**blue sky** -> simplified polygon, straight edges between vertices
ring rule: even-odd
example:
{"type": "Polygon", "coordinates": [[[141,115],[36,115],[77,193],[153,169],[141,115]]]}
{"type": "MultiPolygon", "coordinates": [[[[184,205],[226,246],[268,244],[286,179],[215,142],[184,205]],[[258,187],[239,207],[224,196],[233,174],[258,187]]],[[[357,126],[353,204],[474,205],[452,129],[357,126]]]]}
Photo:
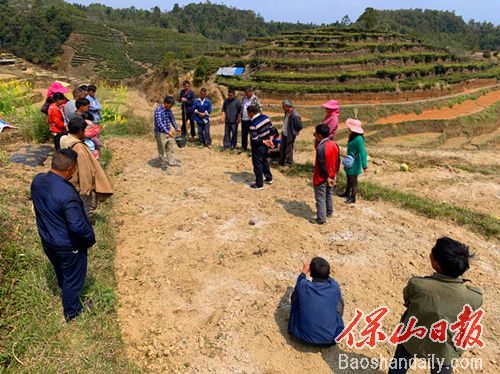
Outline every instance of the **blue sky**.
{"type": "MultiPolygon", "coordinates": [[[[262,15],[266,20],[287,21],[296,22],[331,23],[341,19],[343,15],[348,14],[353,21],[361,14],[366,7],[372,7],[380,9],[423,8],[442,10],[453,10],[467,21],[472,18],[479,21],[488,21],[500,25],[500,0],[422,0],[418,1],[410,0],[387,0],[369,1],[347,0],[343,1],[329,0],[287,0],[283,1],[261,0],[220,0],[213,3],[221,3],[243,9],[251,9],[262,15]]],[[[171,10],[175,2],[181,5],[201,1],[167,0],[75,0],[71,2],[83,4],[100,3],[115,7],[128,7],[133,6],[140,8],[149,9],[154,6],[158,6],[163,10],[171,10]]]]}

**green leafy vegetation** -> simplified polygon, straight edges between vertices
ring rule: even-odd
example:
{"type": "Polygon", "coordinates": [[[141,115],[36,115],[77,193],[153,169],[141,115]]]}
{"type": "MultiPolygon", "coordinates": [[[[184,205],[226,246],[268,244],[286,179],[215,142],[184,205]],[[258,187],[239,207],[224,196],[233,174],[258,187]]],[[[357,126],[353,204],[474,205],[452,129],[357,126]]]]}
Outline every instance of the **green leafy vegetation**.
{"type": "MultiPolygon", "coordinates": [[[[370,83],[356,84],[315,85],[303,84],[273,83],[275,82],[252,82],[251,84],[254,88],[267,91],[277,92],[300,93],[318,93],[367,92],[385,92],[408,91],[434,88],[438,84],[455,84],[466,81],[467,79],[482,78],[500,78],[500,68],[495,68],[486,71],[468,74],[462,74],[458,73],[430,78],[422,79],[410,79],[397,82],[370,83]]],[[[238,79],[218,78],[217,83],[239,89],[243,89],[250,84],[248,81],[238,79]]]]}
{"type": "Polygon", "coordinates": [[[17,116],[17,124],[20,128],[21,134],[24,140],[31,143],[44,143],[51,139],[51,135],[49,131],[49,125],[47,121],[47,115],[41,113],[39,108],[35,106],[29,106],[24,108],[23,113],[17,116]]]}
{"type": "Polygon", "coordinates": [[[395,32],[413,35],[431,44],[442,47],[463,50],[498,50],[500,46],[500,26],[487,22],[478,22],[471,20],[467,23],[453,12],[445,11],[414,9],[386,10],[378,10],[368,7],[353,25],[353,27],[359,29],[395,32]]]}
{"type": "Polygon", "coordinates": [[[346,44],[334,44],[329,47],[325,48],[323,42],[318,42],[318,44],[323,46],[323,48],[317,48],[310,46],[303,47],[273,46],[260,47],[256,49],[259,53],[266,52],[291,53],[303,53],[307,54],[312,53],[340,53],[358,51],[360,52],[365,51],[373,52],[377,51],[382,53],[387,52],[397,52],[403,50],[422,47],[419,43],[412,43],[404,42],[383,44],[381,43],[368,43],[346,44]]]}
{"type": "Polygon", "coordinates": [[[30,103],[29,95],[30,95],[32,86],[30,82],[26,81],[14,80],[9,81],[0,81],[0,118],[4,116],[10,116],[14,115],[19,107],[24,107],[30,103]]]}
{"type": "Polygon", "coordinates": [[[25,2],[13,2],[6,0],[0,0],[0,50],[4,49],[35,63],[46,65],[53,65],[57,60],[57,58],[62,52],[61,46],[67,39],[72,31],[72,22],[62,6],[57,6],[56,2],[50,1],[45,4],[41,1],[25,2]]]}
{"type": "Polygon", "coordinates": [[[461,61],[465,58],[448,53],[433,52],[419,53],[404,52],[402,53],[380,54],[368,54],[361,56],[347,58],[329,59],[286,59],[256,58],[257,62],[261,64],[265,64],[276,68],[305,67],[330,67],[343,65],[362,64],[373,63],[382,64],[388,61],[401,61],[405,63],[410,62],[419,63],[424,62],[428,63],[439,60],[442,61],[461,61]]]}
{"type": "Polygon", "coordinates": [[[223,5],[207,2],[198,4],[189,4],[183,7],[176,4],[170,12],[162,12],[157,6],[150,10],[144,10],[135,8],[115,9],[103,5],[95,4],[86,7],[78,6],[87,13],[88,17],[103,22],[126,24],[136,27],[151,27],[169,29],[185,34],[200,34],[210,39],[228,43],[239,43],[250,37],[256,37],[274,35],[286,30],[300,30],[315,27],[311,24],[306,24],[279,22],[265,22],[263,18],[250,10],[241,10],[223,5]]]}
{"type": "MultiPolygon", "coordinates": [[[[366,142],[377,142],[385,138],[419,133],[432,132],[441,133],[444,139],[449,138],[463,136],[478,136],[482,134],[492,134],[498,127],[498,120],[500,113],[500,101],[481,111],[467,116],[459,117],[449,120],[422,120],[403,122],[389,126],[384,126],[372,124],[368,124],[364,127],[367,132],[378,130],[372,135],[366,136],[366,142]]],[[[495,141],[494,135],[491,141],[495,141]]]]}
{"type": "Polygon", "coordinates": [[[412,76],[422,77],[432,75],[443,75],[450,71],[461,71],[466,70],[470,71],[485,70],[497,66],[492,64],[483,62],[465,62],[467,63],[444,64],[418,64],[406,67],[401,67],[367,70],[363,70],[350,72],[336,73],[321,73],[293,72],[282,72],[278,71],[268,72],[259,72],[251,76],[257,81],[304,81],[339,80],[344,81],[348,79],[373,78],[389,78],[393,79],[397,77],[414,77],[412,76]]]}

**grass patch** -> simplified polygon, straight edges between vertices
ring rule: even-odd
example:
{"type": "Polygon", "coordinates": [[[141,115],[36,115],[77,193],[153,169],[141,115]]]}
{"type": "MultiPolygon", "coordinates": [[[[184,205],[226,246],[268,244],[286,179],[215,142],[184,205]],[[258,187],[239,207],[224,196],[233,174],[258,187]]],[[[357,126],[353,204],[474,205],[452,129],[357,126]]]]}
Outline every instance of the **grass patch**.
{"type": "Polygon", "coordinates": [[[112,159],[112,153],[109,148],[105,147],[101,147],[100,151],[100,155],[99,160],[101,165],[104,170],[107,170],[112,159]]]}
{"type": "MultiPolygon", "coordinates": [[[[99,210],[100,216],[95,226],[98,244],[89,251],[89,264],[87,282],[82,298],[93,298],[94,309],[87,311],[74,322],[67,325],[63,319],[60,292],[57,288],[54,272],[41,247],[28,196],[28,187],[18,189],[14,166],[7,165],[13,175],[12,186],[0,191],[0,283],[0,373],[136,373],[140,372],[126,359],[117,318],[114,267],[115,241],[109,218],[110,204],[102,204],[99,210]]],[[[23,175],[21,182],[27,186],[31,176],[23,175]]]]}
{"type": "Polygon", "coordinates": [[[488,237],[498,237],[500,234],[500,220],[490,215],[474,211],[470,209],[447,203],[439,202],[409,193],[395,190],[370,182],[362,182],[361,185],[362,196],[368,200],[381,200],[390,202],[398,205],[403,208],[424,216],[435,219],[444,219],[454,222],[459,225],[468,227],[472,230],[488,237]]]}
{"type": "Polygon", "coordinates": [[[147,118],[148,117],[139,116],[129,113],[125,115],[125,121],[111,123],[104,126],[103,135],[106,136],[110,135],[115,136],[140,136],[153,133],[153,117],[147,118]]]}
{"type": "Polygon", "coordinates": [[[52,138],[51,134],[49,130],[49,125],[47,121],[47,117],[44,113],[40,112],[39,108],[34,106],[30,106],[25,108],[24,112],[18,116],[18,125],[20,129],[21,134],[24,140],[31,143],[44,143],[48,141],[52,138]]]}
{"type": "Polygon", "coordinates": [[[498,175],[500,172],[500,167],[496,165],[471,165],[460,163],[456,164],[452,164],[452,166],[456,168],[467,172],[474,173],[478,173],[484,175],[498,175]]]}
{"type": "MultiPolygon", "coordinates": [[[[427,217],[435,219],[444,219],[469,228],[473,231],[481,234],[487,237],[498,237],[500,234],[500,220],[490,215],[482,213],[466,208],[447,203],[439,202],[410,193],[391,189],[372,182],[360,182],[360,192],[364,199],[372,201],[379,200],[390,202],[402,208],[427,217]]],[[[310,177],[314,170],[314,165],[310,161],[305,164],[294,164],[285,174],[292,176],[305,176],[310,177]]],[[[339,188],[345,188],[345,177],[344,173],[339,173],[337,183],[339,188]]]]}

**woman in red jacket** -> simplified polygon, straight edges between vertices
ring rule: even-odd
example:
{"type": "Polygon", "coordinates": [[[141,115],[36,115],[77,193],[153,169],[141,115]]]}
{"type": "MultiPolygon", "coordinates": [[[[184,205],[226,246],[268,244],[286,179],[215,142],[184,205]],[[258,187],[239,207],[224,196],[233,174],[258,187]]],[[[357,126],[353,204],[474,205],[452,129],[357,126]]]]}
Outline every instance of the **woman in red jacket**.
{"type": "Polygon", "coordinates": [[[60,149],[60,139],[62,136],[67,134],[67,130],[65,124],[64,114],[63,110],[64,106],[65,98],[63,94],[59,92],[55,92],[53,96],[54,101],[50,106],[48,112],[48,121],[50,125],[50,131],[53,136],[55,148],[56,151],[60,149]]]}

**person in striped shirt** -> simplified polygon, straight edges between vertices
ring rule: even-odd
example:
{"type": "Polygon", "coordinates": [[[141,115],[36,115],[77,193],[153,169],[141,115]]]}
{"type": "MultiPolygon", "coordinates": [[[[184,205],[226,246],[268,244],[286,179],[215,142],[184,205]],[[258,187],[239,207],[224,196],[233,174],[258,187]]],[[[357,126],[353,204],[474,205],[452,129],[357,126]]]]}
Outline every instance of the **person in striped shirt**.
{"type": "Polygon", "coordinates": [[[274,130],[273,125],[269,117],[263,114],[259,113],[259,109],[256,105],[251,105],[246,109],[251,122],[249,129],[251,141],[252,157],[254,172],[256,179],[255,183],[250,186],[252,189],[262,190],[264,186],[264,182],[267,184],[273,184],[273,178],[268,159],[268,153],[269,149],[274,147],[273,142],[274,130]]]}

